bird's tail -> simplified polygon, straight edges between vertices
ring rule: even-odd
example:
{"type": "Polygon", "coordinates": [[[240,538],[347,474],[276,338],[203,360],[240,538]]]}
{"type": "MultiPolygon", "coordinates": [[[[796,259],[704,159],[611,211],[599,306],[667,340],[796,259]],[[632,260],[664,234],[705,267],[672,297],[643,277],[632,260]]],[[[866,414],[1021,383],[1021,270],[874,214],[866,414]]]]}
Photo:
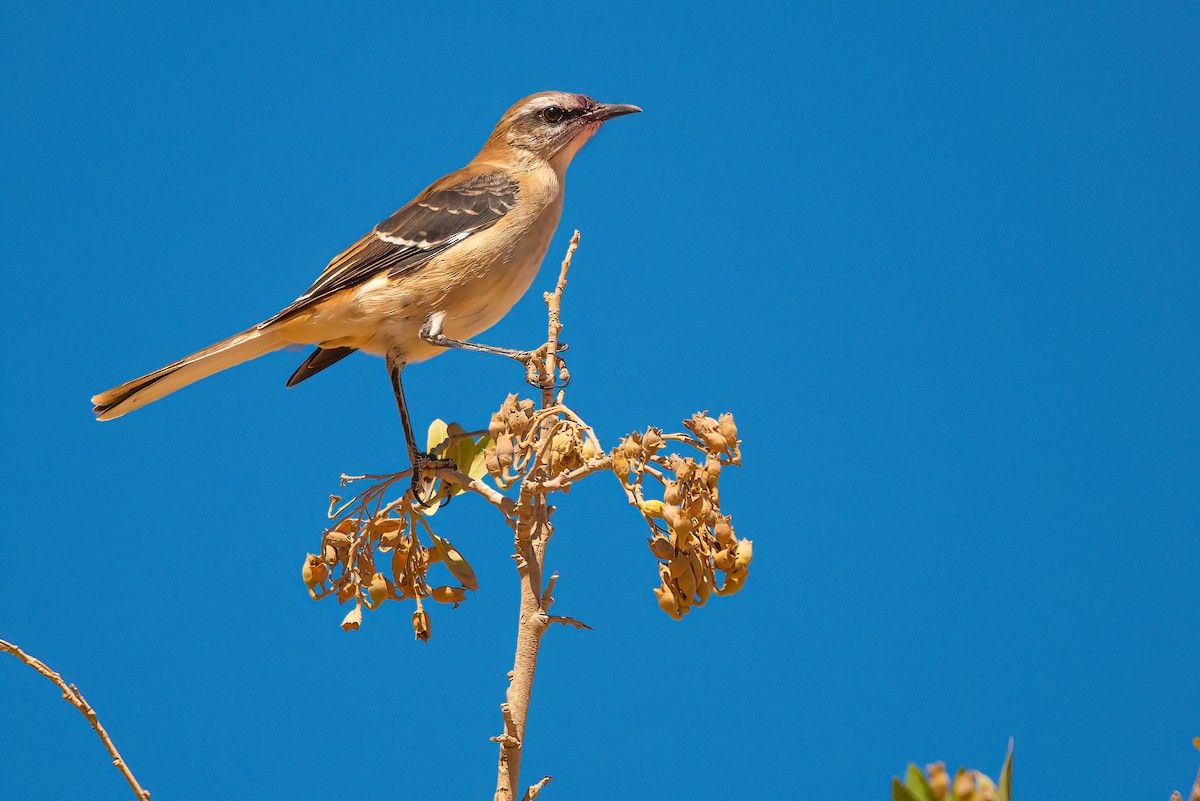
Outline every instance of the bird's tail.
{"type": "Polygon", "coordinates": [[[215,373],[281,348],[287,345],[276,330],[251,328],[148,374],[91,397],[98,420],[103,421],[115,419],[215,373]]]}

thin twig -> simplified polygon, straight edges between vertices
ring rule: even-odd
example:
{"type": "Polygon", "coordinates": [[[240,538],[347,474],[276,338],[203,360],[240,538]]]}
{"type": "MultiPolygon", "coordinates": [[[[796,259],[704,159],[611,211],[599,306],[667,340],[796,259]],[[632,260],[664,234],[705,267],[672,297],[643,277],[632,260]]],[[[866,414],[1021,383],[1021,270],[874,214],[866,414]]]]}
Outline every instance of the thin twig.
{"type": "Polygon", "coordinates": [[[113,765],[121,772],[138,799],[142,801],[149,801],[151,794],[140,785],[116,748],[93,708],[74,684],[67,684],[58,673],[52,670],[41,661],[27,654],[14,644],[0,639],[0,650],[9,653],[54,683],[62,692],[62,697],[78,710],[89,722],[111,757],[113,765]]]}
{"type": "Polygon", "coordinates": [[[559,337],[562,327],[560,323],[561,303],[567,280],[567,275],[580,240],[580,231],[575,230],[569,244],[567,252],[560,266],[560,273],[554,291],[544,296],[548,309],[548,329],[547,352],[545,366],[549,384],[542,390],[542,404],[544,408],[554,405],[554,393],[559,337]]]}
{"type": "Polygon", "coordinates": [[[479,495],[506,514],[510,515],[515,512],[515,505],[513,501],[479,479],[474,479],[452,468],[427,468],[423,471],[423,475],[433,478],[438,478],[458,485],[479,495]]]}
{"type": "Polygon", "coordinates": [[[611,469],[611,457],[603,456],[594,459],[573,471],[561,474],[542,482],[533,481],[529,482],[528,488],[531,493],[543,494],[560,490],[574,482],[599,471],[611,469]]]}
{"type": "Polygon", "coordinates": [[[530,786],[523,797],[523,801],[534,801],[540,793],[544,786],[552,780],[552,776],[545,776],[535,784],[530,786]]]}

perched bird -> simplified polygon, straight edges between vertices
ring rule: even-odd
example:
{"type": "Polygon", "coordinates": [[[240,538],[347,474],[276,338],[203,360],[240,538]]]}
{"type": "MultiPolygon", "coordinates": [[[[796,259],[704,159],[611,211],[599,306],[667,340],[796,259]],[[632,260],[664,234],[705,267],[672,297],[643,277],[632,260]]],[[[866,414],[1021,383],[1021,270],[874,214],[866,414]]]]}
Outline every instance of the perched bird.
{"type": "Polygon", "coordinates": [[[98,420],[112,420],[226,368],[296,343],[318,346],[286,383],[292,387],[357,350],[385,357],[415,474],[429,457],[416,447],[399,376],[405,365],[426,360],[449,348],[462,348],[505,355],[527,363],[532,353],[467,342],[499,321],[531,285],[561,216],[566,168],[579,150],[608,119],[641,111],[634,105],[600,103],[583,95],[545,91],[520,100],[505,113],[478,155],[467,166],[438,180],[331,261],[309,289],[280,312],[257,325],[162,368],[92,397],[98,420]]]}

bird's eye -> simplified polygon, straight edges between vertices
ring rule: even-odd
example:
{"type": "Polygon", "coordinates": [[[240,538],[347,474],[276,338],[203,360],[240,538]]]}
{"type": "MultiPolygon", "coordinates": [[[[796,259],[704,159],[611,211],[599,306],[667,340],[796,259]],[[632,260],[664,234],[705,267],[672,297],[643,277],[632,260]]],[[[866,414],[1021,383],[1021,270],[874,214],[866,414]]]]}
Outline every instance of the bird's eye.
{"type": "Polygon", "coordinates": [[[567,114],[562,108],[555,106],[550,106],[542,111],[542,116],[545,121],[553,124],[561,122],[567,114]]]}

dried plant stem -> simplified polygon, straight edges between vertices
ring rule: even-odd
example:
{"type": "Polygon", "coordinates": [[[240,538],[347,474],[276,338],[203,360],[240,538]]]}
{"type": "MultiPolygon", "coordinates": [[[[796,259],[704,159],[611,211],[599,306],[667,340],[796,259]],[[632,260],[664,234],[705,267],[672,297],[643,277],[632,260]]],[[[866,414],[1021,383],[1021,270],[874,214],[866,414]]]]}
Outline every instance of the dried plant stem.
{"type": "Polygon", "coordinates": [[[562,328],[560,321],[562,296],[567,282],[567,275],[580,240],[580,231],[575,230],[569,244],[568,249],[560,268],[560,272],[554,292],[543,294],[548,308],[548,333],[546,361],[545,365],[548,382],[542,393],[542,408],[548,408],[555,404],[554,389],[559,338],[562,328]]]}
{"type": "Polygon", "coordinates": [[[494,739],[500,744],[497,787],[494,801],[516,801],[528,711],[541,640],[550,622],[542,603],[542,579],[544,564],[544,548],[535,547],[535,537],[523,537],[518,533],[516,540],[517,552],[516,557],[521,586],[516,651],[505,703],[502,707],[505,729],[504,734],[494,739]]]}
{"type": "Polygon", "coordinates": [[[104,727],[100,722],[95,711],[74,684],[67,684],[60,675],[39,660],[27,654],[14,644],[0,639],[0,651],[9,653],[57,685],[62,692],[62,697],[78,710],[89,722],[111,757],[114,766],[121,772],[138,799],[145,801],[150,800],[150,793],[141,786],[119,753],[104,727]]]}
{"type": "MultiPolygon", "coordinates": [[[[557,577],[552,575],[543,590],[543,581],[546,547],[553,530],[550,520],[551,507],[547,504],[545,497],[532,491],[533,486],[550,478],[538,472],[527,477],[522,487],[513,524],[516,562],[520,581],[520,604],[515,658],[505,702],[501,708],[505,727],[504,734],[493,738],[500,748],[495,801],[516,801],[520,785],[520,770],[528,712],[541,639],[551,622],[548,611],[553,601],[551,593],[557,577]]],[[[547,384],[542,391],[541,411],[550,411],[561,402],[562,392],[556,400],[554,391],[557,375],[561,304],[568,272],[580,238],[579,231],[574,231],[554,291],[543,295],[548,311],[548,331],[546,363],[547,384]]],[[[547,441],[559,417],[556,411],[541,416],[541,441],[547,441]]],[[[545,777],[525,791],[522,801],[532,801],[551,779],[545,777]]]]}

